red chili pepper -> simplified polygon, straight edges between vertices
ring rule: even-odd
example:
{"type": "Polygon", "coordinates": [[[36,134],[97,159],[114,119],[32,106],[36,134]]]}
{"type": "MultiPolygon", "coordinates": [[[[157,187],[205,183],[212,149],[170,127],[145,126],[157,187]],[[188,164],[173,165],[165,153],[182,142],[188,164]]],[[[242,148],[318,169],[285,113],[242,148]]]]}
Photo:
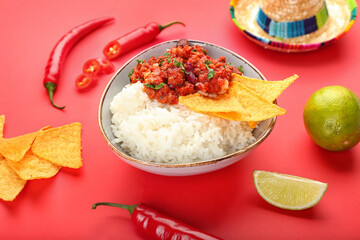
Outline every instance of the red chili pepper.
{"type": "Polygon", "coordinates": [[[155,210],[144,204],[127,205],[123,204],[112,203],[106,202],[100,202],[95,204],[91,207],[95,210],[98,205],[104,205],[117,207],[125,209],[129,211],[131,215],[131,218],[137,229],[146,239],[160,240],[175,239],[187,239],[198,240],[203,239],[210,240],[221,239],[217,237],[204,232],[177,220],[169,217],[155,210]]]}
{"type": "Polygon", "coordinates": [[[171,22],[165,25],[160,25],[156,23],[152,22],[143,27],[134,30],[124,35],[119,38],[108,43],[103,50],[104,55],[110,60],[114,59],[120,55],[126,52],[153,40],[162,30],[174,24],[181,24],[185,26],[183,22],[171,22]]]}
{"type": "Polygon", "coordinates": [[[45,69],[45,74],[44,78],[43,83],[48,93],[50,100],[51,104],[55,107],[62,110],[65,106],[60,107],[54,104],[53,100],[53,96],[58,84],[62,66],[67,55],[75,44],[81,39],[90,33],[99,28],[105,24],[115,19],[113,18],[100,18],[98,19],[94,19],[75,27],[65,34],[56,44],[52,50],[45,69]]]}

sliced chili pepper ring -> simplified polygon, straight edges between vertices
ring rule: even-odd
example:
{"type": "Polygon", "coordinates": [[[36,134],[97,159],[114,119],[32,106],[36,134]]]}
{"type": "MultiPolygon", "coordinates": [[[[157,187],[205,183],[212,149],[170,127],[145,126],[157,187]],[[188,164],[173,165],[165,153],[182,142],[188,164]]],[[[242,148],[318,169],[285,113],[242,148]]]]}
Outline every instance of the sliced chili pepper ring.
{"type": "Polygon", "coordinates": [[[105,59],[98,59],[98,60],[101,64],[101,73],[107,75],[105,74],[109,74],[115,71],[115,67],[114,66],[109,60],[105,59]]]}
{"type": "Polygon", "coordinates": [[[84,74],[97,75],[101,72],[102,68],[101,63],[96,59],[91,59],[87,61],[86,61],[83,66],[83,72],[84,74]]]}
{"type": "Polygon", "coordinates": [[[89,75],[82,73],[77,77],[75,81],[75,86],[76,84],[77,89],[82,90],[87,88],[92,85],[95,79],[95,78],[89,75]]]}

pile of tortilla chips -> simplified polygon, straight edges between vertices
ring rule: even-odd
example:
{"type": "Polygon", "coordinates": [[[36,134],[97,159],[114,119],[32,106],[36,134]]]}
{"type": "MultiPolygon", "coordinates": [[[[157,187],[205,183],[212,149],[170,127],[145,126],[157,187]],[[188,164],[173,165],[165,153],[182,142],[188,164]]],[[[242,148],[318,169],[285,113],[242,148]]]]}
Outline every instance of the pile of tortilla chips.
{"type": "Polygon", "coordinates": [[[45,127],[38,131],[12,138],[3,138],[3,129],[5,120],[5,116],[1,114],[0,119],[0,199],[7,201],[11,201],[15,199],[17,195],[21,192],[28,180],[47,178],[55,176],[62,167],[79,168],[82,166],[81,150],[81,124],[77,122],[59,127],[53,128],[49,127],[45,127]]]}
{"type": "Polygon", "coordinates": [[[216,97],[207,97],[198,93],[179,97],[179,101],[193,110],[199,112],[220,117],[226,119],[237,121],[247,121],[250,127],[254,128],[257,124],[257,122],[281,115],[285,114],[286,110],[274,104],[275,99],[292,83],[299,77],[296,74],[282,81],[266,81],[247,77],[236,74],[232,74],[231,79],[227,93],[219,95],[216,97]]]}

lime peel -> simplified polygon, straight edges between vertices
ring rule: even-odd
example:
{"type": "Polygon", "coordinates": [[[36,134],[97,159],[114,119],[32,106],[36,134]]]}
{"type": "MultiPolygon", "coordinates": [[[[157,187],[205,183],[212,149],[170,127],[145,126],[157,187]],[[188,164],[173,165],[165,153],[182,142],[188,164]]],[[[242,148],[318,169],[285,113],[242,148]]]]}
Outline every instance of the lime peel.
{"type": "Polygon", "coordinates": [[[258,170],[254,170],[253,175],[255,186],[260,196],[270,204],[283,209],[294,210],[302,210],[310,208],[319,203],[328,187],[328,184],[310,179],[300,177],[296,176],[272,172],[258,170]]]}

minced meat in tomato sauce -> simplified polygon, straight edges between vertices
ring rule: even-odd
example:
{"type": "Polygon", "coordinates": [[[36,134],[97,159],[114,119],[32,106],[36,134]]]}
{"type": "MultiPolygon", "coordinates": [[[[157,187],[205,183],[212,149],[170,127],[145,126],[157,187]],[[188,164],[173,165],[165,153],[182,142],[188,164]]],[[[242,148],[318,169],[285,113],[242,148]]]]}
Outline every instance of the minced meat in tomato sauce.
{"type": "Polygon", "coordinates": [[[178,96],[183,96],[198,92],[205,96],[214,97],[227,91],[232,73],[242,74],[239,69],[227,63],[224,56],[214,59],[207,55],[207,51],[199,45],[190,46],[186,40],[180,40],[176,46],[166,52],[163,56],[157,57],[151,57],[147,62],[144,60],[138,60],[138,64],[134,68],[130,74],[130,82],[133,83],[139,81],[144,84],[144,90],[150,99],[155,99],[159,102],[165,104],[178,104],[178,96]]]}

